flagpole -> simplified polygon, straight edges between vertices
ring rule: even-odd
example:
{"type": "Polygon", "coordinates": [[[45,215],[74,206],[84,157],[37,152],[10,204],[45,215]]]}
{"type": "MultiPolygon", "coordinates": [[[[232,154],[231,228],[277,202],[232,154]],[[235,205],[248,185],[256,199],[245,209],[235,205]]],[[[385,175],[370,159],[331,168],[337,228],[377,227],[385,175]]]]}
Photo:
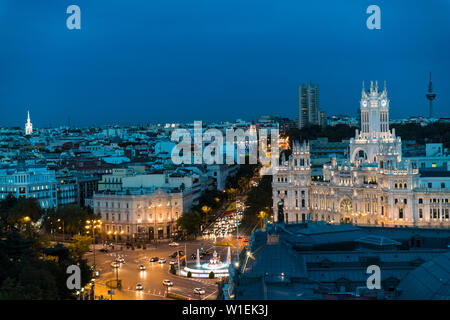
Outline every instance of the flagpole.
{"type": "Polygon", "coordinates": [[[236,208],[235,212],[236,218],[236,229],[237,235],[236,233],[237,247],[237,260],[239,263],[239,228],[238,230],[239,221],[237,209],[237,194],[236,197],[236,208]]]}

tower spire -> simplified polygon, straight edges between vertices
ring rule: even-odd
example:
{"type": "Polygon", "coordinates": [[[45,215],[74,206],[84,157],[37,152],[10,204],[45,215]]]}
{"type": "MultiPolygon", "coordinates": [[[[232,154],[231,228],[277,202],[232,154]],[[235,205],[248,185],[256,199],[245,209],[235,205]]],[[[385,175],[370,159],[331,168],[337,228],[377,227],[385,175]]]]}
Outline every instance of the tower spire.
{"type": "Polygon", "coordinates": [[[28,109],[27,114],[27,121],[25,125],[25,135],[31,135],[33,131],[32,122],[31,124],[30,113],[28,109]]]}
{"type": "Polygon", "coordinates": [[[432,76],[430,71],[430,76],[429,80],[428,91],[426,95],[426,97],[429,101],[429,118],[432,118],[433,116],[433,110],[432,101],[435,99],[436,95],[437,94],[433,93],[432,86],[432,76]]]}

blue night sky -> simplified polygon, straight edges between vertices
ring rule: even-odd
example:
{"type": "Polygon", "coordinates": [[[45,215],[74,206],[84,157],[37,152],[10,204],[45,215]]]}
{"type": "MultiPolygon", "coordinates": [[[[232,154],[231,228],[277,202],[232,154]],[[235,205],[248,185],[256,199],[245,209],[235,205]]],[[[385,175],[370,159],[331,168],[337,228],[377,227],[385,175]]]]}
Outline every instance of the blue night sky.
{"type": "Polygon", "coordinates": [[[70,116],[71,125],[135,124],[142,123],[234,120],[238,118],[250,120],[266,114],[298,118],[297,85],[311,81],[320,85],[321,108],[329,115],[341,113],[355,115],[358,108],[362,81],[378,80],[381,86],[386,79],[391,103],[391,118],[427,115],[428,103],[425,98],[429,72],[433,71],[433,84],[437,96],[434,109],[437,117],[450,117],[450,0],[413,1],[401,0],[338,1],[262,0],[47,0],[37,1],[0,0],[0,126],[23,126],[29,107],[35,127],[66,125],[70,116]],[[81,30],[68,30],[66,26],[66,7],[76,3],[81,9],[81,30]],[[381,7],[381,30],[369,30],[366,26],[366,9],[371,3],[381,7]]]}

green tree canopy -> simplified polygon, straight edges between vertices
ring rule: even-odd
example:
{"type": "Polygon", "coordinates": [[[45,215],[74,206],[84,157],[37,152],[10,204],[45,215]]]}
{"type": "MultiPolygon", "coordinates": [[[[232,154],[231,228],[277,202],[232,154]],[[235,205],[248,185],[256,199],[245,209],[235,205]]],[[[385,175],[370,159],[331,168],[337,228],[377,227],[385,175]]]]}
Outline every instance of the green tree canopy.
{"type": "Polygon", "coordinates": [[[178,218],[177,222],[177,226],[181,228],[186,234],[191,235],[196,235],[199,233],[201,224],[202,224],[202,216],[199,212],[192,210],[184,213],[178,218]]]}

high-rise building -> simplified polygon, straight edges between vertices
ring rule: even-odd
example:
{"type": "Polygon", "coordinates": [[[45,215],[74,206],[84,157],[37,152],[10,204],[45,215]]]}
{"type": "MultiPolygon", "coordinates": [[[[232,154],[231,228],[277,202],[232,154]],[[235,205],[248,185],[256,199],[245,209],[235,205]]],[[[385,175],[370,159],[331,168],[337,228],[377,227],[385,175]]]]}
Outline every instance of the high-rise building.
{"type": "Polygon", "coordinates": [[[298,88],[298,105],[299,109],[298,128],[302,128],[306,127],[310,125],[324,125],[325,113],[320,111],[319,104],[319,85],[311,83],[307,85],[302,84],[298,88]]]}
{"type": "Polygon", "coordinates": [[[33,131],[33,127],[30,119],[30,114],[28,110],[28,115],[26,124],[25,125],[25,135],[31,135],[33,131]]]}

